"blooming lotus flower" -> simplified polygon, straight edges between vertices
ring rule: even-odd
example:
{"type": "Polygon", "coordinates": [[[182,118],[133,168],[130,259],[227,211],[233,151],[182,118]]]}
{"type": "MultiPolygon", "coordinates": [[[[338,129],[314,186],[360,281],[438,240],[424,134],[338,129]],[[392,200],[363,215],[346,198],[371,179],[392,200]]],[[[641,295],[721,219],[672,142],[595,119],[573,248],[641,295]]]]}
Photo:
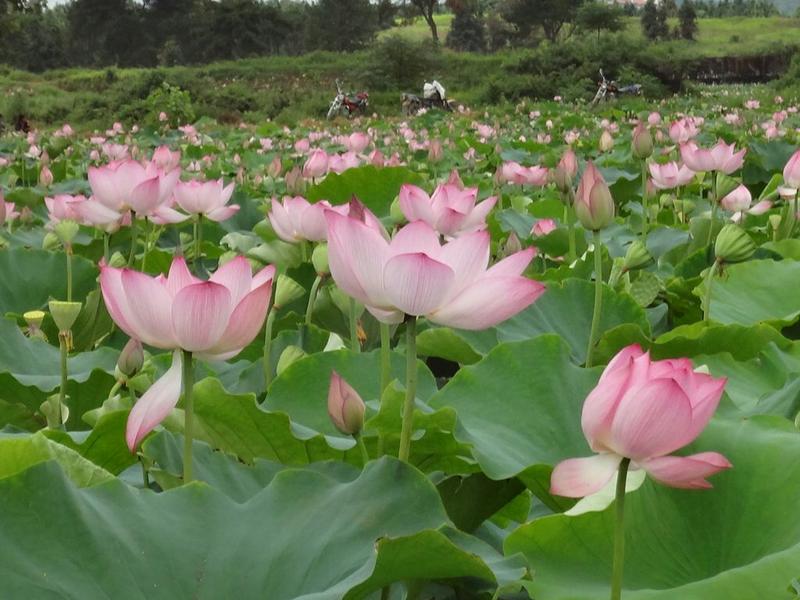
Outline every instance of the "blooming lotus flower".
{"type": "Polygon", "coordinates": [[[551,478],[551,493],[568,497],[583,497],[597,492],[612,480],[623,457],[631,459],[631,470],[641,469],[658,482],[676,488],[712,488],[706,478],[732,466],[725,457],[715,452],[704,452],[684,457],[670,455],[694,440],[704,429],[718,405],[726,380],[694,371],[690,360],[684,358],[654,361],[637,345],[631,345],[619,352],[605,369],[598,383],[584,402],[581,425],[589,445],[597,454],[593,457],[568,459],[556,465],[551,478]]]}
{"type": "Polygon", "coordinates": [[[442,325],[464,329],[483,329],[497,324],[519,312],[536,300],[546,289],[541,283],[524,277],[522,273],[534,256],[532,248],[517,252],[488,269],[490,236],[485,230],[467,233],[441,246],[437,231],[422,221],[416,221],[401,228],[391,241],[387,241],[376,231],[360,221],[331,211],[327,211],[329,264],[331,273],[336,283],[343,291],[363,304],[379,320],[386,323],[399,323],[405,314],[425,317],[431,321],[442,325]]]}
{"type": "Polygon", "coordinates": [[[152,164],[145,167],[135,161],[128,160],[109,164],[101,167],[90,167],[88,171],[88,179],[93,192],[93,200],[121,214],[131,209],[140,216],[148,216],[158,214],[164,210],[169,213],[169,207],[162,206],[171,195],[180,175],[180,171],[176,168],[167,174],[152,164]]]}
{"type": "Polygon", "coordinates": [[[682,144],[687,142],[698,134],[699,130],[694,119],[686,117],[672,123],[669,129],[669,135],[674,144],[682,144]]]}
{"type": "Polygon", "coordinates": [[[273,199],[268,217],[276,234],[284,241],[291,243],[297,243],[305,241],[325,241],[327,234],[327,223],[324,215],[326,210],[334,210],[347,215],[348,205],[333,207],[325,200],[310,204],[304,197],[297,196],[295,197],[285,197],[282,202],[273,199]]]}
{"type": "Polygon", "coordinates": [[[5,202],[3,196],[2,191],[0,191],[0,227],[11,222],[19,217],[20,213],[15,210],[15,203],[5,202]]]}
{"type": "Polygon", "coordinates": [[[772,202],[768,200],[763,200],[751,207],[752,201],[752,195],[745,185],[740,185],[720,200],[722,207],[735,213],[731,219],[736,223],[742,219],[744,213],[756,215],[765,214],[772,206],[772,202]]]}
{"type": "Polygon", "coordinates": [[[348,151],[348,152],[341,154],[328,155],[328,164],[327,168],[329,172],[341,173],[348,169],[358,167],[360,163],[360,158],[354,152],[348,151]]]}
{"type": "Polygon", "coordinates": [[[787,186],[796,190],[800,187],[800,150],[798,150],[790,157],[785,166],[783,172],[784,181],[787,186]]]}
{"type": "Polygon", "coordinates": [[[553,219],[541,219],[533,225],[531,232],[535,237],[540,237],[548,234],[557,229],[557,225],[553,219]]]}
{"type": "Polygon", "coordinates": [[[316,178],[324,176],[328,171],[328,166],[329,158],[326,152],[322,149],[318,149],[313,151],[306,162],[303,167],[303,176],[307,178],[316,178]]]}
{"type": "Polygon", "coordinates": [[[672,189],[688,184],[694,178],[695,173],[685,165],[679,165],[675,162],[669,162],[664,164],[650,163],[649,168],[653,184],[656,188],[661,190],[672,189]]]}
{"type": "Polygon", "coordinates": [[[69,220],[79,222],[83,221],[81,214],[77,208],[79,204],[86,202],[86,198],[82,195],[75,195],[59,194],[52,197],[46,197],[45,202],[48,212],[50,222],[54,224],[65,220],[69,220]]]}
{"type": "Polygon", "coordinates": [[[229,219],[240,209],[240,205],[227,205],[234,190],[234,184],[223,187],[223,181],[221,177],[219,180],[203,181],[194,180],[187,182],[178,182],[174,190],[174,196],[177,203],[183,210],[191,214],[203,215],[213,221],[219,222],[229,219]]]}
{"type": "MultiPolygon", "coordinates": [[[[237,354],[254,339],[259,332],[266,316],[275,269],[269,265],[253,277],[248,260],[239,256],[219,268],[207,282],[193,277],[181,256],[173,260],[168,276],[151,277],[140,272],[101,265],[100,284],[105,304],[116,325],[131,337],[156,348],[188,351],[202,358],[224,360],[237,354]]],[[[175,351],[171,368],[139,400],[130,413],[126,433],[127,446],[133,451],[144,436],[166,417],[178,402],[181,390],[181,353],[175,351]]]]}
{"type": "Polygon", "coordinates": [[[585,228],[597,231],[606,227],[610,224],[614,217],[615,205],[608,186],[596,166],[590,160],[583,174],[575,196],[575,210],[579,220],[585,228]]]}
{"type": "Polygon", "coordinates": [[[734,144],[727,145],[723,141],[719,141],[715,146],[710,149],[699,148],[693,141],[681,145],[680,151],[683,162],[691,169],[696,172],[717,171],[727,174],[731,174],[742,167],[746,150],[745,148],[736,153],[734,144]]]}
{"type": "Polygon", "coordinates": [[[486,217],[496,203],[497,197],[490,197],[476,204],[478,188],[460,189],[458,185],[446,184],[438,186],[431,196],[416,186],[405,184],[400,188],[399,201],[401,210],[408,221],[423,221],[443,235],[453,237],[486,227],[486,217]]]}
{"type": "Polygon", "coordinates": [[[109,160],[114,161],[124,160],[130,157],[129,150],[127,145],[111,143],[104,143],[102,146],[102,152],[109,160]]]}
{"type": "Polygon", "coordinates": [[[368,134],[361,132],[355,132],[341,140],[344,146],[350,151],[357,154],[361,153],[369,146],[371,139],[368,134]]]}
{"type": "Polygon", "coordinates": [[[157,148],[154,152],[151,159],[151,163],[166,173],[168,173],[180,166],[181,155],[181,151],[171,151],[168,146],[162,145],[157,148]]]}
{"type": "Polygon", "coordinates": [[[499,176],[500,180],[509,183],[520,185],[528,185],[543,186],[547,184],[549,174],[547,168],[539,166],[524,167],[518,163],[513,161],[506,161],[500,168],[499,176]]]}

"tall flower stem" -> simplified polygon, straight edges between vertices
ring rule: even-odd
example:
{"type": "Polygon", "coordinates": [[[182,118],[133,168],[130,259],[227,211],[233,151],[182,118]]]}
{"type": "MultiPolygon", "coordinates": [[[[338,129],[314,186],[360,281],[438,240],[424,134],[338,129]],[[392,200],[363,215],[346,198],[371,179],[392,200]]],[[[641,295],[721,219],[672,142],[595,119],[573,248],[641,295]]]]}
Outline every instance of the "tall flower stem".
{"type": "Polygon", "coordinates": [[[145,273],[150,243],[150,239],[151,233],[148,219],[145,217],[143,229],[144,235],[144,241],[142,263],[141,270],[145,273]]]}
{"type": "Polygon", "coordinates": [[[577,258],[576,243],[576,236],[574,224],[570,214],[570,207],[572,206],[574,199],[574,195],[572,189],[569,189],[564,195],[564,202],[565,206],[564,211],[564,220],[567,225],[568,231],[568,259],[571,265],[577,258]]]}
{"type": "Polygon", "coordinates": [[[713,242],[713,232],[716,214],[716,210],[718,202],[717,193],[716,173],[712,172],[712,186],[709,198],[711,206],[711,212],[707,243],[707,247],[709,250],[713,242]]]}
{"type": "Polygon", "coordinates": [[[713,279],[719,264],[716,260],[709,268],[704,281],[705,286],[705,290],[702,308],[703,310],[703,322],[708,324],[710,317],[710,308],[712,291],[713,279]]]}
{"type": "Polygon", "coordinates": [[[131,223],[130,228],[131,242],[129,255],[127,265],[130,269],[132,266],[135,259],[137,241],[138,233],[138,227],[135,213],[131,213],[131,223]]]}
{"type": "Polygon", "coordinates": [[[359,432],[353,435],[361,455],[363,466],[366,466],[370,459],[366,446],[363,440],[363,436],[359,432]]]}
{"type": "Polygon", "coordinates": [[[184,399],[184,441],[183,462],[184,484],[192,482],[192,452],[193,430],[193,397],[194,375],[192,353],[183,349],[183,363],[182,367],[183,371],[182,376],[184,399]]]}
{"type": "Polygon", "coordinates": [[[56,427],[61,427],[62,423],[62,411],[66,401],[66,393],[68,382],[68,362],[67,364],[69,345],[69,341],[70,331],[59,332],[60,366],[60,385],[59,389],[58,402],[54,412],[56,427]]]}
{"type": "Polygon", "coordinates": [[[195,241],[194,250],[194,257],[195,269],[199,265],[202,255],[203,230],[202,215],[198,214],[197,219],[195,223],[195,233],[194,237],[195,241]]]}
{"type": "Polygon", "coordinates": [[[642,232],[642,241],[646,245],[649,222],[649,212],[647,188],[647,163],[646,159],[641,161],[641,174],[642,196],[643,217],[642,232]]]}
{"type": "Polygon", "coordinates": [[[320,285],[323,279],[324,275],[317,275],[313,283],[309,294],[309,298],[306,310],[304,325],[300,330],[300,347],[305,350],[305,343],[310,326],[312,321],[313,309],[320,285]]]}
{"type": "Polygon", "coordinates": [[[71,244],[65,245],[66,263],[67,291],[67,302],[72,302],[73,281],[72,258],[72,248],[71,244]]]}
{"type": "MultiPolygon", "coordinates": [[[[391,334],[390,325],[382,322],[380,324],[380,399],[382,399],[383,394],[388,386],[391,379],[391,355],[391,334]]],[[[377,445],[377,457],[383,456],[385,442],[383,436],[379,434],[377,445]]]]}
{"type": "Polygon", "coordinates": [[[602,288],[603,284],[602,265],[602,245],[600,238],[599,231],[593,231],[594,253],[595,292],[593,313],[585,365],[587,368],[593,366],[593,357],[594,349],[597,339],[602,309],[602,288]]]}
{"type": "Polygon", "coordinates": [[[613,556],[611,590],[611,600],[620,600],[622,593],[622,587],[624,560],[624,547],[625,543],[624,530],[624,506],[627,474],[630,462],[630,458],[624,458],[620,464],[617,477],[615,503],[614,553],[613,556]]]}
{"type": "Polygon", "coordinates": [[[398,458],[404,462],[408,462],[410,454],[411,436],[413,428],[413,417],[415,402],[417,379],[416,356],[416,330],[417,318],[413,316],[407,316],[406,321],[406,392],[403,411],[399,452],[398,458]]]}
{"type": "Polygon", "coordinates": [[[360,352],[360,343],[358,338],[357,307],[355,299],[351,297],[349,300],[349,326],[351,350],[355,352],[360,352]]]}
{"type": "Polygon", "coordinates": [[[104,254],[103,254],[106,264],[110,259],[110,235],[108,232],[104,232],[103,236],[104,248],[104,254]]]}
{"type": "Polygon", "coordinates": [[[269,389],[272,379],[271,356],[272,333],[276,312],[276,308],[273,306],[269,312],[266,321],[264,344],[263,363],[263,367],[265,382],[265,390],[269,389]]]}

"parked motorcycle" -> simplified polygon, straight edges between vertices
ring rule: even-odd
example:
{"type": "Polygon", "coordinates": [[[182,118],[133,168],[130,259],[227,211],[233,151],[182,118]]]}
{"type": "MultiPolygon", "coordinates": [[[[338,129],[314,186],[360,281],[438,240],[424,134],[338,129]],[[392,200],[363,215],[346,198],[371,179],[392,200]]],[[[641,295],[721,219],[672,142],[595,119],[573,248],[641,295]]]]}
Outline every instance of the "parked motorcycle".
{"type": "Polygon", "coordinates": [[[344,114],[350,117],[356,114],[364,114],[368,106],[369,95],[365,90],[354,94],[344,92],[338,79],[336,81],[337,94],[331,103],[327,115],[327,119],[332,119],[340,114],[344,114]]]}
{"type": "Polygon", "coordinates": [[[423,88],[423,93],[422,97],[414,94],[406,93],[401,93],[401,104],[404,114],[409,115],[417,114],[420,110],[424,109],[428,110],[434,108],[452,112],[454,108],[450,100],[446,99],[446,89],[435,79],[432,83],[425,82],[423,88]]]}
{"type": "Polygon", "coordinates": [[[642,94],[642,84],[633,84],[620,87],[614,80],[607,80],[601,68],[599,71],[601,79],[598,83],[598,89],[591,103],[592,107],[607,99],[610,99],[622,95],[638,96],[642,94]]]}

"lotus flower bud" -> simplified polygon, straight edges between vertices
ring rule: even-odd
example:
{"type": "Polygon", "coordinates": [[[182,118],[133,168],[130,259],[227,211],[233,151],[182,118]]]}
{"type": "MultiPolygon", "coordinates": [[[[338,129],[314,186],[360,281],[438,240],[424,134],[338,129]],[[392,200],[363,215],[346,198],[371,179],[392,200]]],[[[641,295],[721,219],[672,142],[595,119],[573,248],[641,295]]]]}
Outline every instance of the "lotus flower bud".
{"type": "Polygon", "coordinates": [[[580,182],[576,195],[575,204],[576,213],[581,224],[587,229],[598,231],[608,226],[613,220],[615,207],[612,195],[600,172],[593,163],[589,162],[580,182]]]}
{"type": "Polygon", "coordinates": [[[305,181],[303,178],[302,172],[299,167],[296,166],[285,175],[285,181],[287,189],[287,193],[292,196],[302,196],[305,190],[305,181]]]}
{"type": "Polygon", "coordinates": [[[641,121],[634,130],[632,138],[632,152],[633,156],[641,160],[643,160],[651,156],[653,152],[653,140],[649,130],[641,121]]]}
{"type": "Polygon", "coordinates": [[[144,362],[144,354],[141,342],[135,339],[131,338],[124,347],[119,356],[116,367],[118,374],[118,379],[127,379],[133,376],[141,370],[144,362]],[[125,377],[119,377],[119,374],[123,375],[125,377]]]}
{"type": "Polygon", "coordinates": [[[274,307],[277,309],[283,307],[300,298],[305,294],[305,290],[300,284],[285,274],[282,274],[277,277],[274,301],[274,307]]]}
{"type": "Polygon", "coordinates": [[[509,256],[518,252],[522,250],[522,245],[520,240],[516,233],[511,232],[508,237],[505,244],[504,249],[503,256],[509,256]]]}
{"type": "Polygon", "coordinates": [[[238,256],[238,252],[231,250],[225,252],[219,257],[218,262],[218,268],[226,264],[238,256]]]}
{"type": "Polygon", "coordinates": [[[312,254],[312,263],[318,275],[326,275],[330,273],[328,258],[328,249],[327,244],[318,244],[315,248],[312,254]]]}
{"type": "Polygon", "coordinates": [[[604,130],[600,137],[599,142],[599,148],[601,152],[608,152],[612,150],[614,146],[614,140],[612,135],[608,130],[604,130]]]}
{"type": "Polygon", "coordinates": [[[55,225],[53,229],[60,242],[65,246],[71,244],[71,243],[79,231],[79,226],[77,222],[70,220],[62,220],[55,225]]]}
{"type": "Polygon", "coordinates": [[[715,247],[715,253],[717,261],[729,263],[742,262],[748,260],[753,254],[756,248],[755,244],[748,234],[744,230],[738,226],[733,224],[729,224],[724,226],[717,236],[715,247]]]}
{"type": "Polygon", "coordinates": [[[336,371],[332,370],[328,394],[328,413],[335,427],[344,434],[353,435],[359,434],[363,427],[366,407],[360,396],[336,371]]]}
{"type": "Polygon", "coordinates": [[[277,178],[281,174],[282,170],[282,163],[280,158],[276,156],[270,163],[267,168],[267,172],[269,176],[273,178],[277,178]]]}
{"type": "Polygon", "coordinates": [[[623,261],[623,270],[628,271],[643,267],[644,266],[651,262],[652,258],[644,243],[640,240],[635,240],[629,245],[623,261]]]}
{"type": "Polygon", "coordinates": [[[49,187],[53,182],[54,177],[51,171],[48,166],[43,166],[40,171],[39,179],[39,183],[44,187],[49,187]]]}
{"type": "Polygon", "coordinates": [[[276,373],[279,375],[295,362],[307,355],[302,348],[294,345],[291,345],[286,347],[280,356],[276,366],[276,373]]]}
{"type": "Polygon", "coordinates": [[[562,193],[571,189],[573,180],[577,173],[578,168],[577,157],[572,149],[568,149],[562,156],[556,168],[551,171],[551,179],[562,193]]]}
{"type": "Polygon", "coordinates": [[[78,316],[81,310],[82,306],[80,302],[71,302],[50,300],[49,305],[49,310],[60,332],[70,331],[78,316]]]}

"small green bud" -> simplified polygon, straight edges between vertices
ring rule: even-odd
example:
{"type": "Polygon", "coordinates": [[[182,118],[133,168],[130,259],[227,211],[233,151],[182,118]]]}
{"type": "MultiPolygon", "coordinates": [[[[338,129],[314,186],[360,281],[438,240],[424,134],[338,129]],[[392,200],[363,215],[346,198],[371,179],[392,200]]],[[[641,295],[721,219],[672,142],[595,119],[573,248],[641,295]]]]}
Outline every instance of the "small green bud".
{"type": "Polygon", "coordinates": [[[314,249],[312,256],[312,263],[318,275],[329,275],[328,248],[327,244],[318,244],[314,249]]]}
{"type": "Polygon", "coordinates": [[[751,258],[756,248],[755,244],[748,234],[743,229],[733,224],[729,224],[724,226],[717,236],[715,247],[715,253],[717,261],[729,263],[743,262],[751,258]]]}
{"type": "Polygon", "coordinates": [[[623,271],[629,271],[643,267],[651,262],[652,258],[644,243],[640,240],[635,240],[629,245],[623,261],[623,271]]]}
{"type": "Polygon", "coordinates": [[[279,358],[276,368],[277,375],[279,375],[295,362],[307,355],[302,348],[294,345],[291,345],[286,347],[279,358]]]}
{"type": "Polygon", "coordinates": [[[80,302],[71,302],[50,300],[49,305],[49,310],[60,332],[65,332],[70,331],[78,316],[81,310],[82,306],[80,302]]]}
{"type": "Polygon", "coordinates": [[[141,370],[144,362],[144,352],[141,342],[132,338],[127,343],[119,355],[117,363],[117,370],[125,377],[118,377],[118,379],[127,379],[133,376],[141,370]]]}
{"type": "Polygon", "coordinates": [[[634,130],[632,140],[632,153],[634,157],[642,160],[651,156],[653,152],[653,140],[649,130],[645,125],[646,124],[640,122],[634,130]]]}
{"type": "Polygon", "coordinates": [[[291,278],[284,274],[280,274],[277,278],[274,301],[274,305],[275,309],[283,307],[300,298],[305,294],[305,290],[301,285],[291,278]]]}
{"type": "Polygon", "coordinates": [[[62,220],[54,226],[54,231],[60,242],[65,245],[70,245],[79,231],[79,225],[75,221],[69,220],[62,220]]]}

